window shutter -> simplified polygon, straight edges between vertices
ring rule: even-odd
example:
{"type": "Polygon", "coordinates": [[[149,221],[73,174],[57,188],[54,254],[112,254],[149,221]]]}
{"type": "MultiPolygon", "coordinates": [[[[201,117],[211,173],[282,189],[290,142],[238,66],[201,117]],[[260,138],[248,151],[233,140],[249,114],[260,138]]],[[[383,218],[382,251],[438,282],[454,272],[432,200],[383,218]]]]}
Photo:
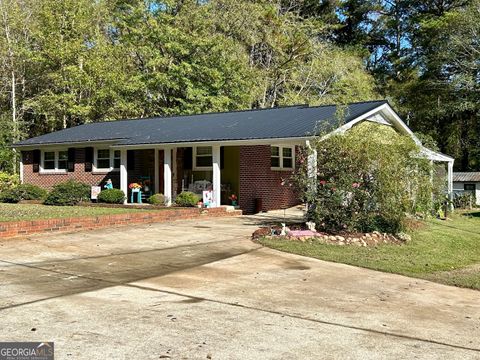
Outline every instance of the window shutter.
{"type": "Polygon", "coordinates": [[[68,148],[68,159],[67,168],[68,172],[74,172],[75,168],[75,152],[76,154],[75,148],[68,148]]]}
{"type": "Polygon", "coordinates": [[[131,171],[135,170],[135,151],[133,150],[127,150],[127,171],[131,171]]]}
{"type": "Polygon", "coordinates": [[[193,150],[191,147],[187,147],[189,148],[185,148],[183,162],[185,171],[186,170],[191,170],[192,168],[193,150]]]}
{"type": "Polygon", "coordinates": [[[84,164],[85,168],[85,172],[92,172],[93,164],[94,151],[93,147],[86,147],[85,150],[85,160],[84,164]]]}
{"type": "Polygon", "coordinates": [[[223,171],[224,167],[224,157],[225,149],[222,145],[222,147],[220,147],[220,167],[223,171]]]}
{"type": "Polygon", "coordinates": [[[33,171],[34,173],[38,173],[39,171],[41,158],[41,154],[40,150],[33,150],[33,155],[32,153],[33,159],[33,171]]]}

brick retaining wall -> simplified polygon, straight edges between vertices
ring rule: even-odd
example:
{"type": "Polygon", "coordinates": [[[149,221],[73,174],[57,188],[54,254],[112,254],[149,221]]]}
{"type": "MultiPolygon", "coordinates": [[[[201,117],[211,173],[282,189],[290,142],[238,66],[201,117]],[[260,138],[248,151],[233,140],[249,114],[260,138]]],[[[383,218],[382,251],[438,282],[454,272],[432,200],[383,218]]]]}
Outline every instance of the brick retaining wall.
{"type": "Polygon", "coordinates": [[[242,211],[238,210],[227,211],[225,207],[220,208],[204,209],[193,208],[171,209],[152,211],[141,211],[123,214],[102,215],[98,216],[66,218],[48,219],[4,222],[0,222],[0,238],[9,238],[19,236],[24,236],[41,233],[70,232],[110,227],[125,226],[133,224],[144,224],[160,222],[165,222],[177,220],[187,220],[201,218],[220,217],[237,216],[242,214],[242,211]]]}

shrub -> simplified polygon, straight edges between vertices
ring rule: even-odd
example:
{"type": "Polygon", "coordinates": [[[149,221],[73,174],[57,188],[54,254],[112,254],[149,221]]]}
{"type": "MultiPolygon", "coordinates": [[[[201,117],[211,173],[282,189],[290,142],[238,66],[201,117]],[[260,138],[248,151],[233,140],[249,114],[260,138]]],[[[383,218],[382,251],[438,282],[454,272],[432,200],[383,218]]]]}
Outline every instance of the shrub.
{"type": "Polygon", "coordinates": [[[471,209],[474,205],[475,207],[475,197],[474,193],[470,192],[466,192],[459,194],[455,194],[454,198],[453,199],[453,204],[455,208],[464,209],[471,209]]]}
{"type": "Polygon", "coordinates": [[[72,180],[71,180],[55,185],[51,192],[48,194],[44,204],[48,205],[69,206],[75,205],[82,201],[88,201],[90,197],[90,186],[86,184],[72,180]]]}
{"type": "Polygon", "coordinates": [[[159,193],[152,195],[147,199],[148,203],[152,204],[153,205],[164,205],[165,203],[165,197],[163,194],[159,193]]]}
{"type": "Polygon", "coordinates": [[[34,185],[30,184],[21,184],[9,189],[8,189],[0,193],[0,202],[13,203],[17,203],[23,200],[43,200],[47,195],[47,191],[44,189],[34,185]]]}
{"type": "Polygon", "coordinates": [[[119,189],[107,189],[100,192],[97,199],[98,201],[103,203],[118,204],[123,204],[126,197],[123,191],[119,189]]]}
{"type": "Polygon", "coordinates": [[[0,193],[15,186],[19,183],[19,179],[18,175],[12,175],[5,172],[0,171],[0,193]]]}
{"type": "Polygon", "coordinates": [[[185,207],[194,207],[200,201],[201,197],[198,195],[192,192],[191,192],[186,191],[181,193],[177,196],[175,201],[177,205],[185,207]]]}
{"type": "Polygon", "coordinates": [[[399,134],[389,127],[371,123],[363,123],[353,128],[344,134],[339,134],[318,140],[315,145],[317,152],[317,173],[314,179],[309,178],[308,163],[305,152],[299,156],[300,167],[295,177],[295,182],[302,197],[309,205],[308,220],[316,222],[318,228],[328,232],[355,231],[369,232],[376,231],[396,233],[402,230],[407,214],[431,214],[434,204],[432,197],[435,185],[430,176],[432,169],[429,161],[418,156],[419,150],[411,138],[399,134]]]}

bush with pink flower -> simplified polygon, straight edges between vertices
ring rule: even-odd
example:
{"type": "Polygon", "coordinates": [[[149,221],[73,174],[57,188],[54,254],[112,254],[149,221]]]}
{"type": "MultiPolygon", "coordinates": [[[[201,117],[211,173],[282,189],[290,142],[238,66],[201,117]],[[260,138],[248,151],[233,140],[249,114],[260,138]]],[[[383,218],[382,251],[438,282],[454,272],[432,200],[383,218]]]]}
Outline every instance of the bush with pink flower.
{"type": "MultiPolygon", "coordinates": [[[[296,186],[303,198],[309,205],[308,220],[314,221],[319,229],[330,232],[355,231],[369,232],[374,230],[394,233],[402,230],[407,214],[430,213],[434,206],[434,199],[442,198],[440,182],[429,179],[432,168],[430,162],[418,156],[419,148],[410,137],[399,135],[392,127],[371,123],[363,123],[340,135],[334,135],[318,141],[314,144],[317,151],[317,168],[316,177],[312,183],[311,171],[308,167],[308,161],[301,162],[294,179],[296,186]]],[[[307,149],[299,156],[305,160],[309,154],[307,149]]]]}

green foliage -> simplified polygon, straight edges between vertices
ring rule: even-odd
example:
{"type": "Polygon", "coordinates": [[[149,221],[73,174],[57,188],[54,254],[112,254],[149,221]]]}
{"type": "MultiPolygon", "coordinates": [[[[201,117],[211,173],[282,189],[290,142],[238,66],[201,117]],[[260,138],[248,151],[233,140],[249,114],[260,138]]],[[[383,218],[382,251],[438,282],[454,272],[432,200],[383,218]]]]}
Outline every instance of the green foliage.
{"type": "Polygon", "coordinates": [[[123,191],[119,189],[105,189],[100,192],[97,198],[98,201],[102,203],[119,204],[123,204],[126,197],[123,191]]]}
{"type": "Polygon", "coordinates": [[[148,203],[152,204],[153,205],[165,205],[165,197],[163,194],[159,193],[152,195],[147,199],[148,203]]]}
{"type": "Polygon", "coordinates": [[[23,200],[42,200],[46,198],[47,194],[47,190],[31,184],[21,184],[13,187],[9,189],[0,192],[0,202],[9,203],[17,203],[23,200]]]}
{"type": "Polygon", "coordinates": [[[202,200],[200,196],[192,192],[185,191],[177,195],[177,196],[175,200],[176,204],[183,207],[192,207],[196,206],[199,201],[202,200]]]}
{"type": "Polygon", "coordinates": [[[324,230],[332,232],[349,231],[360,231],[367,232],[375,230],[394,233],[401,231],[406,214],[415,214],[419,211],[427,215],[433,210],[432,195],[434,183],[430,180],[431,166],[429,162],[418,157],[418,148],[410,137],[398,135],[391,127],[365,122],[353,128],[344,134],[331,136],[325,139],[320,139],[316,144],[318,168],[315,181],[308,177],[307,154],[303,154],[299,160],[301,164],[296,177],[296,183],[306,202],[310,204],[308,217],[324,230]]]}
{"type": "Polygon", "coordinates": [[[44,204],[48,205],[67,206],[72,206],[77,204],[82,201],[88,201],[90,197],[90,185],[86,184],[72,180],[68,180],[68,181],[55,185],[52,190],[47,196],[45,200],[44,204]]]}
{"type": "Polygon", "coordinates": [[[465,192],[461,194],[455,194],[453,198],[453,202],[454,208],[459,209],[470,209],[474,206],[476,205],[475,198],[475,196],[473,192],[465,192]]]}
{"type": "Polygon", "coordinates": [[[19,177],[16,175],[12,175],[5,172],[0,171],[0,193],[4,191],[13,187],[19,183],[19,177]]]}

